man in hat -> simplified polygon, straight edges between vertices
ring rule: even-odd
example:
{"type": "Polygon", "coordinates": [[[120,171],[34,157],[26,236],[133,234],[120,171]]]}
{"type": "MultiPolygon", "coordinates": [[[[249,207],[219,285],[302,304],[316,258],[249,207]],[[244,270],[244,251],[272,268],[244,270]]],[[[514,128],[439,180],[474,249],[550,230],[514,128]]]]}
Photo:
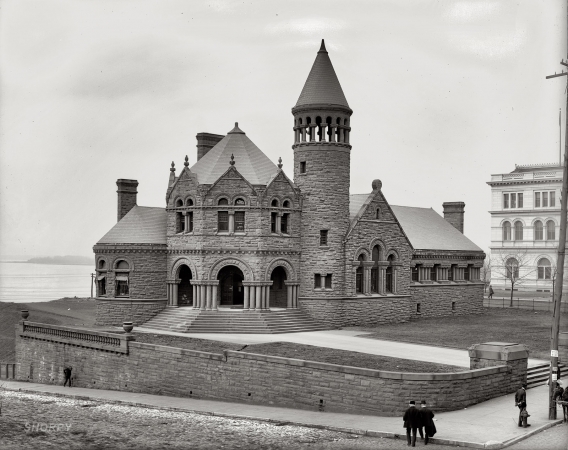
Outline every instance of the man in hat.
{"type": "Polygon", "coordinates": [[[516,391],[515,396],[515,404],[519,409],[519,413],[518,426],[521,427],[523,426],[521,413],[523,409],[521,405],[524,403],[526,408],[526,392],[527,384],[523,383],[521,387],[516,391]]]}
{"type": "Polygon", "coordinates": [[[434,413],[427,407],[426,403],[423,399],[421,402],[420,417],[420,429],[419,427],[421,437],[424,437],[424,442],[426,446],[429,442],[429,438],[434,436],[437,431],[435,425],[433,421],[434,413]],[[424,436],[422,431],[422,427],[424,427],[424,436]]]}
{"type": "Polygon", "coordinates": [[[64,388],[69,382],[69,387],[71,387],[72,382],[71,375],[72,371],[72,367],[70,366],[66,366],[64,369],[64,377],[65,375],[64,388]]]}
{"type": "Polygon", "coordinates": [[[416,409],[415,405],[415,401],[410,401],[408,409],[405,412],[403,418],[404,424],[402,425],[406,428],[407,442],[407,446],[415,446],[417,430],[420,426],[420,411],[416,409]],[[412,433],[412,439],[411,436],[411,431],[412,433]]]}

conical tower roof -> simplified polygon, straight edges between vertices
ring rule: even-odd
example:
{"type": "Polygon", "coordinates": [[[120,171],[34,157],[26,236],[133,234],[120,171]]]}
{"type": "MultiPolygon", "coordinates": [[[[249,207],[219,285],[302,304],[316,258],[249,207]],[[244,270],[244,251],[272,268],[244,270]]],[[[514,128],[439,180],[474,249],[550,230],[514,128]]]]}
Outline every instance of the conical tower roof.
{"type": "Polygon", "coordinates": [[[349,107],[345,96],[325,47],[324,39],[322,39],[321,47],[317,54],[316,58],[295,107],[306,105],[315,104],[332,104],[349,107]]]}
{"type": "Polygon", "coordinates": [[[276,166],[246,135],[238,126],[235,122],[235,127],[220,141],[210,150],[195,164],[190,168],[191,172],[197,175],[198,182],[201,184],[213,184],[227,171],[230,166],[231,156],[234,156],[234,164],[239,173],[251,184],[256,185],[266,185],[272,177],[279,170],[276,166]]]}

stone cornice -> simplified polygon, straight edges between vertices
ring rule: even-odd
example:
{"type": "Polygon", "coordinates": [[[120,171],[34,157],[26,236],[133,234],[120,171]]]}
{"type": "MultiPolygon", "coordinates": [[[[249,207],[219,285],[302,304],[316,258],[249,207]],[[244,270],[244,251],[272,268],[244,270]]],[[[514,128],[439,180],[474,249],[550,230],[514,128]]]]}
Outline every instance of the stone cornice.
{"type": "Polygon", "coordinates": [[[124,252],[133,253],[165,253],[167,250],[167,244],[96,244],[93,248],[94,253],[126,253],[124,252]]]}
{"type": "Polygon", "coordinates": [[[537,184],[545,184],[558,183],[562,183],[562,178],[547,178],[543,179],[521,180],[499,181],[491,181],[486,183],[491,187],[500,186],[516,185],[537,184]]]}
{"type": "Polygon", "coordinates": [[[167,253],[171,255],[186,254],[193,254],[202,255],[217,254],[242,255],[246,254],[269,255],[300,255],[302,251],[292,250],[284,250],[262,249],[240,249],[228,248],[212,248],[194,249],[172,248],[167,249],[167,253]]]}

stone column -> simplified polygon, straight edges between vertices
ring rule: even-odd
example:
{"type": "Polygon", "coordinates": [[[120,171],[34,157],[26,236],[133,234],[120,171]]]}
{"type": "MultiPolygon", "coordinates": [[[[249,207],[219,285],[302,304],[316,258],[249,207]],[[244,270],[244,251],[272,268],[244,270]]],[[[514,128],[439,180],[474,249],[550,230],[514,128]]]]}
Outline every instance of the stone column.
{"type": "Polygon", "coordinates": [[[298,301],[299,285],[297,284],[293,286],[293,308],[298,308],[298,301]]]}
{"type": "Polygon", "coordinates": [[[277,212],[276,219],[276,228],[275,232],[279,234],[281,233],[281,222],[282,212],[277,212]]]}
{"type": "Polygon", "coordinates": [[[293,304],[293,286],[291,285],[287,285],[287,308],[290,309],[294,307],[293,304]]]}
{"type": "Polygon", "coordinates": [[[193,284],[192,287],[192,291],[193,297],[192,295],[193,302],[193,306],[192,304],[193,309],[196,309],[197,305],[197,286],[193,284]]]}
{"type": "Polygon", "coordinates": [[[294,127],[294,142],[295,144],[299,143],[299,138],[300,134],[299,127],[294,127]]]}
{"type": "Polygon", "coordinates": [[[187,211],[182,212],[182,213],[184,220],[184,233],[190,232],[189,231],[189,215],[187,211]]]}
{"type": "Polygon", "coordinates": [[[249,310],[249,288],[248,284],[243,286],[244,290],[244,303],[243,310],[249,310]]]}
{"type": "Polygon", "coordinates": [[[399,269],[398,265],[394,265],[393,267],[393,271],[392,278],[393,276],[392,283],[392,294],[398,294],[398,277],[399,269]]]}
{"type": "Polygon", "coordinates": [[[230,210],[229,212],[228,210],[229,217],[229,232],[230,234],[234,233],[234,215],[235,211],[230,210]]]}
{"type": "Polygon", "coordinates": [[[321,125],[321,132],[322,130],[321,137],[321,142],[325,142],[327,141],[326,136],[326,129],[328,124],[324,122],[322,122],[321,125]]]}
{"type": "Polygon", "coordinates": [[[250,293],[250,305],[249,309],[251,310],[255,310],[256,306],[256,290],[254,286],[252,284],[249,289],[250,293]]]}
{"type": "Polygon", "coordinates": [[[255,286],[256,294],[256,304],[255,309],[257,310],[261,310],[262,308],[262,296],[263,298],[262,291],[262,286],[255,286]]]}
{"type": "Polygon", "coordinates": [[[270,285],[266,285],[265,288],[265,309],[270,309],[270,285]]]}
{"type": "Polygon", "coordinates": [[[214,283],[212,286],[212,308],[214,311],[218,311],[218,280],[215,285],[214,283]]]}
{"type": "Polygon", "coordinates": [[[306,130],[307,126],[306,125],[302,125],[304,126],[301,126],[301,142],[306,142],[306,130]]]}
{"type": "Polygon", "coordinates": [[[350,133],[350,129],[348,128],[346,129],[345,130],[345,134],[344,132],[345,139],[345,143],[348,144],[349,144],[350,133]]]}
{"type": "Polygon", "coordinates": [[[336,125],[332,125],[330,126],[331,132],[331,137],[330,142],[336,142],[336,130],[337,126],[336,125]]]}
{"type": "Polygon", "coordinates": [[[311,129],[310,138],[310,142],[315,142],[316,140],[316,136],[317,134],[316,129],[317,125],[315,124],[310,124],[309,126],[311,129]]]}
{"type": "Polygon", "coordinates": [[[340,126],[339,129],[340,132],[339,137],[339,142],[345,142],[345,132],[344,128],[340,126]]]}
{"type": "Polygon", "coordinates": [[[173,285],[173,301],[172,305],[176,307],[178,306],[178,292],[179,282],[182,280],[175,280],[175,282],[173,285]]]}
{"type": "Polygon", "coordinates": [[[211,311],[212,309],[212,286],[209,284],[207,284],[206,287],[206,310],[211,311]]]}
{"type": "Polygon", "coordinates": [[[206,309],[206,287],[203,283],[200,287],[201,294],[200,297],[200,310],[203,311],[206,309]]]}

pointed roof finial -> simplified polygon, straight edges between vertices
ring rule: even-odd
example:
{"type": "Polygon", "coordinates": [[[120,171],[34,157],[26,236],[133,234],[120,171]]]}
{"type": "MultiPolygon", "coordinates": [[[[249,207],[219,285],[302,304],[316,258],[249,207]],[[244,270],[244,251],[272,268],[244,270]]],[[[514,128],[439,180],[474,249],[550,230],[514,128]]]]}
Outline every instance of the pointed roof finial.
{"type": "Polygon", "coordinates": [[[185,159],[184,166],[187,167],[189,166],[188,157],[186,154],[185,159]]]}
{"type": "Polygon", "coordinates": [[[283,164],[282,163],[282,159],[283,158],[279,157],[278,162],[278,168],[281,169],[282,169],[283,164]]]}
{"type": "Polygon", "coordinates": [[[318,52],[319,53],[321,52],[328,53],[326,49],[324,39],[322,39],[321,44],[321,46],[318,52]]]}
{"type": "Polygon", "coordinates": [[[233,166],[235,165],[234,156],[234,154],[231,154],[231,156],[230,165],[233,166]]]}
{"type": "Polygon", "coordinates": [[[171,172],[175,172],[175,165],[174,161],[172,161],[170,170],[171,172]]]}

